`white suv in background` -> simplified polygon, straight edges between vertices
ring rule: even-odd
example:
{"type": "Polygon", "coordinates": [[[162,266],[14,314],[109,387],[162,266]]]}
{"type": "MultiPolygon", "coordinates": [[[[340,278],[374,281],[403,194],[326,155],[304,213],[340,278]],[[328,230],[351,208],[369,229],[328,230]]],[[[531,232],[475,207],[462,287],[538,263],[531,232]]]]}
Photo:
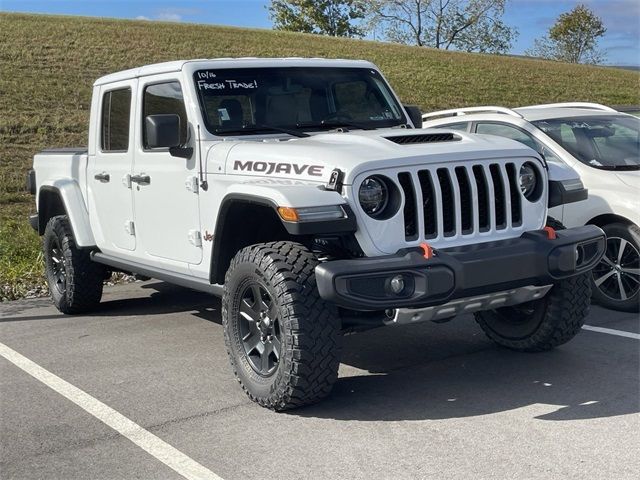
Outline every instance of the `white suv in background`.
{"type": "Polygon", "coordinates": [[[496,135],[518,140],[541,153],[548,162],[563,162],[577,171],[589,193],[588,200],[558,206],[550,210],[550,215],[569,227],[594,224],[604,229],[608,237],[606,254],[600,264],[593,270],[593,298],[604,306],[625,311],[638,311],[640,286],[640,137],[640,119],[605,106],[591,103],[559,103],[511,109],[491,106],[463,108],[433,112],[422,115],[424,128],[444,127],[472,133],[496,135]]]}

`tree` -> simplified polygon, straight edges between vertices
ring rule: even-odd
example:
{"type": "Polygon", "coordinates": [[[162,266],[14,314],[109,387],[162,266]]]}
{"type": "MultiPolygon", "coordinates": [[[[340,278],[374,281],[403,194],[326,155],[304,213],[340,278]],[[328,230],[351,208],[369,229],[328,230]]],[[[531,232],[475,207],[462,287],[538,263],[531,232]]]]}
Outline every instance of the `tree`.
{"type": "Polygon", "coordinates": [[[388,39],[397,42],[441,49],[452,49],[491,53],[504,53],[508,51],[517,35],[517,30],[504,24],[501,19],[507,0],[372,0],[368,2],[369,24],[374,28],[382,26],[388,39]]]}
{"type": "Polygon", "coordinates": [[[268,8],[275,29],[318,34],[340,37],[361,37],[364,33],[363,28],[352,23],[363,19],[365,15],[364,3],[360,0],[272,0],[268,8]]]}
{"type": "Polygon", "coordinates": [[[584,5],[580,4],[571,11],[560,15],[553,26],[549,30],[547,35],[535,40],[533,48],[525,52],[526,55],[539,57],[572,63],[588,63],[595,64],[602,63],[606,55],[598,49],[598,39],[604,35],[606,31],[602,20],[584,5]]]}

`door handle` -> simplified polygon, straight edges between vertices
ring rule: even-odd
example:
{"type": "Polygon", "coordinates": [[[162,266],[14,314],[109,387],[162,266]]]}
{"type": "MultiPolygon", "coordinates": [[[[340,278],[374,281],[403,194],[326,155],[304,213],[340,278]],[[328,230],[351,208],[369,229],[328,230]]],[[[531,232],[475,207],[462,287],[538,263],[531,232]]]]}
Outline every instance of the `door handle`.
{"type": "Polygon", "coordinates": [[[94,179],[95,179],[103,183],[106,183],[110,181],[110,176],[109,174],[105,172],[101,172],[101,173],[94,175],[94,179]]]}
{"type": "Polygon", "coordinates": [[[137,175],[133,175],[130,177],[131,181],[136,183],[140,185],[149,185],[150,183],[150,176],[148,175],[141,174],[137,175]]]}

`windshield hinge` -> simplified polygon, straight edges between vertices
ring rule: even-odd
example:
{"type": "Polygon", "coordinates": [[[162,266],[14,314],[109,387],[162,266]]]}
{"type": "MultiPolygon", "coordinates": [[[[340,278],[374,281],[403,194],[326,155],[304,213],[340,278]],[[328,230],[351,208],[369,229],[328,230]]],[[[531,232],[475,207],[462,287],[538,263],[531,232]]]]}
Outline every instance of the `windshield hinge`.
{"type": "Polygon", "coordinates": [[[188,176],[185,182],[185,186],[187,190],[197,194],[199,190],[199,179],[195,176],[190,176],[189,178],[188,176]]]}
{"type": "Polygon", "coordinates": [[[188,235],[189,242],[193,245],[197,247],[201,247],[202,245],[201,235],[200,231],[196,230],[189,230],[188,235]]]}
{"type": "Polygon", "coordinates": [[[129,220],[125,222],[124,228],[127,234],[132,235],[130,236],[135,236],[135,225],[133,221],[129,220]]]}

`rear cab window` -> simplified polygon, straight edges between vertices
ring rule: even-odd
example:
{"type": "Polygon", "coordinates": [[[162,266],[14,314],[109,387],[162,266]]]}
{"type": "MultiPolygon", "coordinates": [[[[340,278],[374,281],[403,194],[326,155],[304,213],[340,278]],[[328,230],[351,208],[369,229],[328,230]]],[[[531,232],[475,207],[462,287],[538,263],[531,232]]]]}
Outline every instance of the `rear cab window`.
{"type": "Polygon", "coordinates": [[[127,152],[129,145],[129,133],[131,106],[131,88],[126,88],[111,90],[104,93],[102,100],[102,109],[100,133],[101,133],[101,150],[104,152],[127,152]]]}

